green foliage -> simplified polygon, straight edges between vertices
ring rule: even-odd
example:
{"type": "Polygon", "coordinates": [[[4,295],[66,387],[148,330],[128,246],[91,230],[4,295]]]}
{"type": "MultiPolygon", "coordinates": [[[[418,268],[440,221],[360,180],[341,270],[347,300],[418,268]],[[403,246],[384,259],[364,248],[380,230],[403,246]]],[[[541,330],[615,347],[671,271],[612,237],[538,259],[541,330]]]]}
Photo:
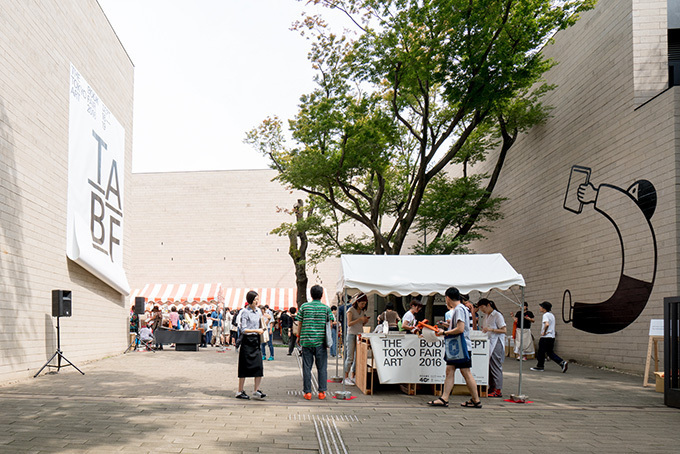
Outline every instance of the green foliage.
{"type": "Polygon", "coordinates": [[[507,153],[519,134],[544,121],[550,111],[540,100],[551,87],[541,83],[542,74],[556,64],[543,56],[541,49],[554,33],[573,24],[579,12],[594,7],[594,0],[567,1],[541,0],[312,0],[308,2],[343,11],[356,25],[356,32],[333,33],[321,17],[308,17],[294,27],[314,41],[308,58],[317,72],[315,90],[301,97],[298,114],[288,122],[293,143],[285,142],[282,121],[273,116],[247,134],[246,141],[268,156],[282,184],[309,194],[318,210],[313,220],[294,228],[305,229],[323,254],[343,252],[387,254],[399,254],[409,231],[432,232],[430,244],[418,244],[416,253],[447,253],[464,251],[467,243],[482,236],[499,216],[500,199],[491,197],[507,153]],[[474,165],[484,161],[491,149],[500,149],[490,175],[467,175],[474,165]],[[365,227],[365,235],[341,237],[339,225],[350,221],[365,227]],[[462,164],[463,175],[460,179],[443,175],[448,164],[462,164]]]}

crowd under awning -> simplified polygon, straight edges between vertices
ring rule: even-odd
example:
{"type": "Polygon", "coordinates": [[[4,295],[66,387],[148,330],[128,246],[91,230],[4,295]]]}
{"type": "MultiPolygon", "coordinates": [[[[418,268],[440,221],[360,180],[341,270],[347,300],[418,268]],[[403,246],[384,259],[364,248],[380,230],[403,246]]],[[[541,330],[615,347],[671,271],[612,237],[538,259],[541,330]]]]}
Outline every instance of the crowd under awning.
{"type": "Polygon", "coordinates": [[[130,300],[133,304],[136,297],[144,297],[147,303],[147,309],[155,304],[165,305],[179,307],[189,306],[193,308],[196,306],[207,305],[216,305],[222,302],[222,283],[195,283],[193,284],[148,284],[141,288],[133,290],[130,295],[130,300]]]}
{"type": "MultiPolygon", "coordinates": [[[[141,288],[133,290],[130,295],[130,303],[134,304],[136,297],[144,297],[146,302],[146,309],[150,310],[154,304],[170,307],[190,307],[194,309],[201,307],[216,307],[219,303],[230,309],[239,309],[245,306],[247,292],[254,289],[260,297],[260,306],[268,305],[272,310],[287,310],[296,305],[297,295],[297,289],[293,287],[261,288],[223,287],[221,283],[199,283],[197,284],[148,284],[141,288]]],[[[321,300],[324,304],[329,305],[325,289],[321,300]]],[[[306,300],[311,300],[308,294],[306,300]]]]}
{"type": "MultiPolygon", "coordinates": [[[[263,288],[233,288],[229,287],[223,289],[223,299],[224,305],[230,309],[239,309],[244,307],[246,300],[246,294],[251,290],[256,291],[260,297],[260,306],[268,305],[273,310],[287,310],[293,307],[297,307],[296,301],[297,299],[297,289],[293,287],[263,288]]],[[[328,306],[328,298],[325,289],[321,301],[328,306]]],[[[308,296],[306,300],[309,301],[312,299],[308,296]]]]}

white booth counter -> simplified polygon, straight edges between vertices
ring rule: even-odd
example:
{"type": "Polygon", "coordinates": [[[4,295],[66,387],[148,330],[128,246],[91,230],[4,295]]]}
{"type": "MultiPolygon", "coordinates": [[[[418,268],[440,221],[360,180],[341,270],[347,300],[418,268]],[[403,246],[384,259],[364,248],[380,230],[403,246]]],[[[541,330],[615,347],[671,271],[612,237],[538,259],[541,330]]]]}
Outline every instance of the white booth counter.
{"type": "MultiPolygon", "coordinates": [[[[377,372],[377,378],[381,384],[406,384],[410,385],[423,384],[444,384],[446,365],[444,358],[444,338],[436,342],[429,342],[425,339],[416,335],[400,334],[363,334],[357,349],[357,386],[366,394],[372,394],[374,377],[373,372],[377,372]]],[[[489,344],[487,335],[479,331],[472,331],[470,335],[472,358],[472,372],[477,384],[484,387],[488,386],[489,344]]],[[[455,384],[466,384],[460,372],[456,371],[455,384]]]]}

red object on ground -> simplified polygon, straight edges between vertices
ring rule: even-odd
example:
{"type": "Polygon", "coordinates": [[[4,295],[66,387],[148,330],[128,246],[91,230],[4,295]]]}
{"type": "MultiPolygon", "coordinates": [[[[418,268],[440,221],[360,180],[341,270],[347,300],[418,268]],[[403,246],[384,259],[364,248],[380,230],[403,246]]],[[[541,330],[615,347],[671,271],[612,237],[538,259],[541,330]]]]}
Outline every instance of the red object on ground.
{"type": "MultiPolygon", "coordinates": [[[[357,396],[352,396],[347,399],[340,399],[343,400],[351,400],[357,398],[357,396]]],[[[337,397],[336,396],[332,396],[333,399],[337,399],[337,397]]]]}
{"type": "Polygon", "coordinates": [[[533,401],[517,402],[516,402],[511,399],[504,399],[505,402],[516,403],[534,403],[533,401]]]}

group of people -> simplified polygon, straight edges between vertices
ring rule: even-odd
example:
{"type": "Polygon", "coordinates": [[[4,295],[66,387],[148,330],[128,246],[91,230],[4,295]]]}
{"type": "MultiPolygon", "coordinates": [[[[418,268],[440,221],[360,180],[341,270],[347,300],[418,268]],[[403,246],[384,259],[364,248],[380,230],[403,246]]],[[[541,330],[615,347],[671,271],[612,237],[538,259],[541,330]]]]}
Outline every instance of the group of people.
{"type": "MultiPolygon", "coordinates": [[[[246,377],[254,377],[253,396],[260,398],[267,397],[260,389],[263,374],[263,361],[274,359],[273,330],[279,330],[284,343],[288,343],[288,356],[298,346],[302,358],[304,399],[312,399],[311,368],[316,364],[319,385],[318,398],[325,399],[327,388],[327,359],[326,328],[328,323],[332,328],[331,356],[337,355],[338,338],[346,329],[345,338],[344,384],[355,385],[357,339],[371,319],[367,313],[368,297],[364,294],[357,295],[350,304],[330,307],[321,302],[323,287],[316,285],[309,290],[313,301],[303,304],[298,311],[295,307],[275,314],[267,305],[260,307],[260,297],[254,290],[247,293],[245,307],[238,311],[213,311],[209,313],[201,309],[194,312],[172,309],[167,324],[174,329],[189,329],[204,328],[203,344],[235,345],[239,348],[238,365],[239,384],[236,398],[251,399],[244,389],[246,377]],[[270,356],[266,355],[268,345],[270,356]]],[[[453,286],[445,291],[445,299],[448,311],[443,322],[438,324],[436,335],[445,337],[446,342],[458,342],[469,350],[462,358],[448,356],[449,347],[445,348],[446,376],[442,395],[428,404],[432,406],[448,406],[448,398],[453,388],[455,370],[460,370],[472,398],[461,405],[470,408],[481,408],[477,386],[471,371],[472,361],[470,331],[478,329],[487,334],[490,346],[488,397],[502,397],[503,373],[507,327],[504,319],[493,301],[483,297],[474,305],[453,286]]],[[[569,363],[554,353],[555,333],[555,318],[551,311],[552,304],[544,300],[539,306],[542,318],[536,366],[530,370],[544,371],[546,355],[559,365],[563,372],[567,371],[569,363]]],[[[420,330],[416,316],[423,306],[419,298],[413,298],[403,318],[395,311],[392,303],[388,302],[385,311],[378,316],[378,324],[386,323],[388,330],[419,334],[420,330]]],[[[526,354],[534,353],[531,325],[535,320],[525,301],[523,310],[514,314],[515,324],[513,334],[516,339],[515,351],[521,360],[526,354]]],[[[163,319],[160,309],[156,306],[146,326],[138,333],[143,341],[151,337],[153,331],[161,326],[163,319]]],[[[130,323],[131,334],[139,329],[139,319],[132,308],[130,323]]]]}
{"type": "MultiPolygon", "coordinates": [[[[313,301],[302,304],[299,310],[291,309],[291,326],[290,340],[294,340],[301,348],[303,375],[303,387],[304,399],[312,400],[311,370],[315,363],[318,375],[318,399],[326,399],[327,383],[327,364],[326,327],[327,323],[336,321],[329,307],[321,302],[323,294],[323,287],[316,285],[309,290],[313,301]]],[[[261,353],[260,349],[267,331],[266,322],[266,312],[259,308],[260,298],[256,291],[249,291],[246,296],[247,306],[240,312],[240,325],[241,330],[238,360],[238,391],[235,398],[242,399],[251,399],[244,389],[246,378],[253,377],[253,396],[263,399],[267,396],[260,388],[261,383],[264,373],[263,361],[265,357],[261,353]]]]}

